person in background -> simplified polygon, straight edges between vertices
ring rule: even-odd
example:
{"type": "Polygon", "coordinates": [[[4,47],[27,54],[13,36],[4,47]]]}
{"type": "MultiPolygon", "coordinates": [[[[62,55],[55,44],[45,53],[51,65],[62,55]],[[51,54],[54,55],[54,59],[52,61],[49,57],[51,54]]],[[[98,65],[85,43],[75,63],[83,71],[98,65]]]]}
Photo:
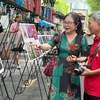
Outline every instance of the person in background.
{"type": "MultiPolygon", "coordinates": [[[[16,37],[17,35],[17,39],[15,39],[14,43],[17,44],[18,44],[21,34],[21,32],[19,24],[22,20],[22,14],[17,14],[15,18],[15,22],[12,23],[10,29],[9,28],[9,33],[13,33],[17,34],[16,37]]],[[[15,55],[13,64],[15,64],[15,60],[17,62],[18,66],[16,67],[20,68],[19,56],[18,52],[15,52],[15,55]]]]}
{"type": "Polygon", "coordinates": [[[2,60],[10,59],[10,51],[5,49],[6,45],[7,45],[8,39],[7,40],[5,35],[7,34],[4,34],[3,26],[2,25],[0,21],[0,56],[2,60]]]}
{"type": "Polygon", "coordinates": [[[83,60],[87,59],[86,65],[90,67],[85,67],[81,66],[82,69],[84,70],[82,74],[80,75],[84,76],[84,100],[100,100],[100,44],[99,46],[100,42],[100,11],[96,11],[94,12],[93,13],[89,15],[88,24],[88,26],[90,33],[95,35],[94,41],[91,47],[89,57],[88,55],[88,59],[86,58],[80,57],[80,59],[74,56],[74,59],[72,58],[75,62],[75,59],[79,61],[85,61],[83,60]]]}
{"type": "Polygon", "coordinates": [[[4,35],[3,31],[3,27],[0,21],[0,56],[2,60],[4,59],[6,54],[5,53],[5,49],[2,43],[2,39],[4,35]]]}
{"type": "Polygon", "coordinates": [[[88,42],[88,54],[90,51],[90,49],[93,43],[93,41],[95,37],[95,35],[90,33],[88,29],[87,29],[84,35],[86,38],[88,42]]]}
{"type": "Polygon", "coordinates": [[[36,16],[35,17],[34,22],[37,32],[39,31],[38,27],[39,28],[40,17],[38,15],[36,16]]]}
{"type": "MultiPolygon", "coordinates": [[[[85,54],[85,53],[87,49],[87,42],[86,38],[82,36],[82,35],[83,30],[82,29],[82,25],[80,17],[77,13],[73,12],[72,12],[70,13],[69,13],[65,16],[63,26],[65,30],[62,34],[62,37],[58,48],[59,52],[57,58],[56,57],[57,63],[54,68],[53,71],[51,79],[50,96],[49,95],[48,100],[81,100],[81,96],[80,83],[80,77],[78,76],[74,73],[74,69],[79,67],[78,63],[73,61],[74,62],[68,62],[67,59],[69,57],[70,53],[74,46],[77,39],[77,37],[82,37],[81,41],[81,47],[80,44],[77,44],[78,48],[77,47],[78,52],[77,55],[78,57],[80,52],[81,53],[85,54]],[[70,48],[71,46],[72,48],[70,48]]],[[[59,35],[59,32],[57,32],[54,34],[54,38],[47,43],[41,44],[30,44],[31,46],[33,45],[35,49],[40,50],[38,49],[47,50],[52,49],[58,42],[60,40],[55,41],[55,36],[59,35]]]]}
{"type": "Polygon", "coordinates": [[[49,33],[51,33],[48,35],[55,35],[53,34],[57,31],[56,30],[54,26],[51,26],[50,29],[49,33]]]}
{"type": "Polygon", "coordinates": [[[0,33],[4,32],[3,31],[3,27],[0,21],[0,33]]]}

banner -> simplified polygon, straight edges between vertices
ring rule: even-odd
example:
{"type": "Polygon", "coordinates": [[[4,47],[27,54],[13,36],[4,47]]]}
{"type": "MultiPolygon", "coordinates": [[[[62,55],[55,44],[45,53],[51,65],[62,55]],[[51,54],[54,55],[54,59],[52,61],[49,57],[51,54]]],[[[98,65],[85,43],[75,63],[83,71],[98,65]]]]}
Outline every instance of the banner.
{"type": "Polygon", "coordinates": [[[50,8],[46,8],[46,17],[49,21],[50,19],[50,8]]]}
{"type": "Polygon", "coordinates": [[[22,6],[22,0],[15,0],[15,1],[18,5],[22,6]]]}
{"type": "Polygon", "coordinates": [[[41,0],[36,0],[36,8],[35,6],[36,10],[36,14],[39,14],[40,16],[40,12],[41,4],[41,0]]]}
{"type": "Polygon", "coordinates": [[[26,8],[31,11],[33,11],[35,7],[35,2],[32,0],[26,0],[26,8]]]}
{"type": "Polygon", "coordinates": [[[50,21],[52,21],[53,23],[54,17],[53,15],[54,11],[52,8],[50,11],[50,21]]]}

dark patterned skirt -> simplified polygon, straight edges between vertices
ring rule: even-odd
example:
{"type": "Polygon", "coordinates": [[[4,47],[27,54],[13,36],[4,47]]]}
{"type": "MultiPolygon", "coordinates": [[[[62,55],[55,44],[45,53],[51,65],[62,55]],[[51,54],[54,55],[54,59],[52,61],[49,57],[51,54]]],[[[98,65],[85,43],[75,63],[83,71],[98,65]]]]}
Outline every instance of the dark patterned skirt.
{"type": "Polygon", "coordinates": [[[71,63],[67,62],[65,58],[61,57],[60,58],[58,62],[58,65],[54,67],[56,68],[53,69],[53,72],[51,80],[50,95],[49,100],[81,100],[81,96],[80,83],[80,76],[76,76],[75,72],[74,74],[74,69],[77,68],[78,68],[78,64],[76,63],[71,63]]]}

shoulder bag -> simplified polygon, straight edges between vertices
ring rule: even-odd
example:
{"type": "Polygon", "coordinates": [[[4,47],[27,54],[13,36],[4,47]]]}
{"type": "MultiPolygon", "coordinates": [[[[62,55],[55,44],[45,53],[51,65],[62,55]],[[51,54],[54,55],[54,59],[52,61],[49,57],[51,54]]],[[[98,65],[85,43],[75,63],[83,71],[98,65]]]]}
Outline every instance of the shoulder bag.
{"type": "MultiPolygon", "coordinates": [[[[52,74],[53,69],[56,65],[56,51],[55,51],[51,58],[51,59],[46,65],[43,72],[46,76],[50,77],[52,74]]],[[[56,46],[58,48],[59,45],[62,37],[62,32],[60,32],[59,36],[58,34],[59,38],[58,42],[56,46]]]]}

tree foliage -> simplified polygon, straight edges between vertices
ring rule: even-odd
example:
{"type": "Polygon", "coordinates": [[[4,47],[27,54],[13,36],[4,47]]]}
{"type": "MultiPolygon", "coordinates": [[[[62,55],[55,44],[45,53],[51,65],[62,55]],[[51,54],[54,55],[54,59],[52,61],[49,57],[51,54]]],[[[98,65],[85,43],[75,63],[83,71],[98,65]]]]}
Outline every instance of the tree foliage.
{"type": "Polygon", "coordinates": [[[70,5],[66,3],[66,0],[56,0],[54,7],[55,10],[57,10],[65,15],[66,14],[69,12],[70,6],[70,5]]]}
{"type": "Polygon", "coordinates": [[[86,0],[86,2],[90,8],[91,11],[99,11],[100,9],[100,0],[86,0]]]}

